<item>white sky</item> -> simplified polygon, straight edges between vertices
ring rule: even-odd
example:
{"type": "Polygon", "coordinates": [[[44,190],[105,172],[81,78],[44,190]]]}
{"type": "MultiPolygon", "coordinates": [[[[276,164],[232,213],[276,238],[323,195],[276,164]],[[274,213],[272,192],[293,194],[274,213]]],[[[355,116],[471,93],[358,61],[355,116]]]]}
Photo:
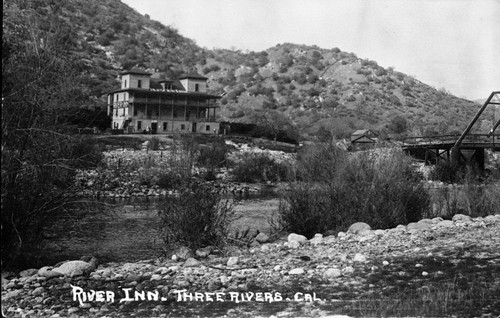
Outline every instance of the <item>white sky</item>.
{"type": "Polygon", "coordinates": [[[194,40],[198,45],[208,48],[234,48],[244,50],[261,51],[284,42],[319,46],[328,49],[338,47],[343,51],[355,53],[358,57],[374,60],[383,67],[392,66],[397,70],[415,77],[421,81],[437,88],[444,88],[457,96],[473,99],[487,98],[491,92],[500,90],[500,0],[121,0],[142,14],[149,14],[152,19],[174,27],[184,36],[194,40]]]}

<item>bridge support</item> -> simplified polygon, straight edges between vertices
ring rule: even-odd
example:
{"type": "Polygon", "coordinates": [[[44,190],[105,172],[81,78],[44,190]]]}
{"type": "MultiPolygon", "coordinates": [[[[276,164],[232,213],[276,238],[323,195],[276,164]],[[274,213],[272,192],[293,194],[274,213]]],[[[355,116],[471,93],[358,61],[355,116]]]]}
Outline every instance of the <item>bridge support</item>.
{"type": "Polygon", "coordinates": [[[460,165],[461,161],[461,152],[459,147],[452,147],[451,150],[451,163],[455,165],[460,165]]]}
{"type": "Polygon", "coordinates": [[[485,148],[477,148],[473,150],[473,155],[468,158],[462,154],[460,147],[451,147],[451,163],[455,165],[462,165],[467,164],[471,165],[475,167],[480,171],[484,171],[485,167],[485,148]]]}

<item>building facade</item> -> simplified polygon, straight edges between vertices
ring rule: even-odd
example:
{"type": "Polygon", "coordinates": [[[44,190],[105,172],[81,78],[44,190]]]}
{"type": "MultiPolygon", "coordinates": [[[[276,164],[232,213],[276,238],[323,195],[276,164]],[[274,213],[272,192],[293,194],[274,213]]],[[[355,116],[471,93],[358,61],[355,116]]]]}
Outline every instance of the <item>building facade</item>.
{"type": "Polygon", "coordinates": [[[126,133],[142,133],[146,132],[157,133],[198,133],[211,134],[218,133],[220,126],[216,119],[217,113],[219,109],[218,100],[220,96],[212,95],[207,93],[207,78],[195,73],[183,75],[177,81],[152,78],[150,73],[133,70],[121,72],[121,88],[108,94],[108,113],[112,118],[112,129],[122,130],[126,133]]]}

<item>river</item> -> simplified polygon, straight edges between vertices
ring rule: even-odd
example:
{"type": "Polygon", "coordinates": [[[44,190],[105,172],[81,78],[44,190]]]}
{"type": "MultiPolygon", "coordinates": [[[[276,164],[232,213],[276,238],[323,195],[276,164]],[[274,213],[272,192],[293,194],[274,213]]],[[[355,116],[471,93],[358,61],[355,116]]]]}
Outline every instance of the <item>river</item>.
{"type": "MultiPolygon", "coordinates": [[[[48,238],[43,260],[43,264],[54,264],[60,261],[76,259],[89,255],[97,257],[100,262],[134,261],[155,258],[162,255],[163,243],[158,231],[159,218],[157,212],[157,206],[160,201],[159,197],[134,197],[125,199],[84,200],[78,202],[62,216],[57,221],[48,233],[48,238]]],[[[232,223],[232,230],[251,228],[266,232],[270,230],[268,219],[278,208],[279,201],[275,193],[264,192],[244,194],[232,199],[234,209],[238,218],[232,223]]]]}

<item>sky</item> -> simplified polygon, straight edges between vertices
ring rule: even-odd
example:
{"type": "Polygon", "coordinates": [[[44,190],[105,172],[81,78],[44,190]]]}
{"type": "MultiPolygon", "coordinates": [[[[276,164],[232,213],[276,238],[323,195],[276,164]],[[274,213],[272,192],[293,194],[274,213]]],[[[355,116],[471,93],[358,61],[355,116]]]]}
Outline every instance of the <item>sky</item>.
{"type": "Polygon", "coordinates": [[[121,0],[141,14],[147,14],[153,19],[177,29],[180,34],[193,40],[200,46],[210,49],[216,48],[237,49],[244,51],[262,51],[279,44],[288,43],[314,45],[325,49],[338,48],[346,52],[352,52],[360,58],[373,60],[383,67],[392,67],[438,89],[444,88],[454,95],[472,100],[487,98],[492,91],[500,91],[500,0],[121,0]]]}

